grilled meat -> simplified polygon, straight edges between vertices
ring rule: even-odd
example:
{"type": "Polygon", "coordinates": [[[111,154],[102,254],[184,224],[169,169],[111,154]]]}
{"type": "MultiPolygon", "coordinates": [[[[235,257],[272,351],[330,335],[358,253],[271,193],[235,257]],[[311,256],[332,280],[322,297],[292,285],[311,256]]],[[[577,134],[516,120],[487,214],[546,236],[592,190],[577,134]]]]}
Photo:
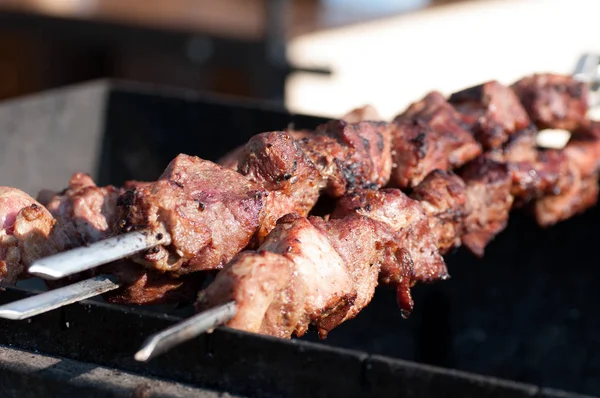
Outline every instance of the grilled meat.
{"type": "MultiPolygon", "coordinates": [[[[226,168],[233,170],[238,170],[238,164],[239,158],[243,151],[244,151],[245,145],[241,145],[218,159],[216,163],[226,168]]],[[[313,134],[313,132],[308,130],[293,130],[289,129],[284,131],[296,140],[299,140],[313,134]]]]}
{"type": "Polygon", "coordinates": [[[300,336],[306,332],[311,322],[324,334],[346,316],[357,295],[352,279],[342,259],[325,236],[305,218],[291,214],[279,220],[276,227],[267,237],[256,253],[241,254],[226,269],[226,273],[220,272],[211,286],[200,294],[198,304],[200,308],[210,307],[223,301],[220,285],[225,285],[234,297],[242,295],[253,298],[242,311],[238,310],[238,317],[232,322],[255,330],[259,325],[262,330],[281,337],[289,337],[293,334],[300,336]],[[242,277],[248,272],[257,273],[257,280],[242,277]],[[257,298],[256,288],[267,293],[257,298]],[[263,265],[264,258],[271,258],[269,265],[263,265]],[[263,328],[263,318],[267,321],[263,328]]]}
{"type": "MultiPolygon", "coordinates": [[[[352,279],[356,295],[352,305],[343,320],[354,318],[371,300],[376,288],[381,267],[392,267],[392,263],[397,262],[396,254],[398,250],[398,245],[394,237],[393,231],[386,225],[364,216],[351,215],[340,219],[331,219],[327,221],[317,217],[311,217],[310,222],[326,237],[342,259],[352,279]]],[[[405,303],[404,305],[408,311],[412,308],[412,303],[405,303]]],[[[412,276],[412,268],[407,275],[409,281],[412,276]]]]}
{"type": "Polygon", "coordinates": [[[39,203],[25,193],[15,188],[0,187],[0,284],[13,284],[23,275],[30,264],[37,259],[56,251],[64,250],[64,241],[61,236],[53,233],[54,226],[56,222],[50,213],[39,203]]]}
{"type": "Polygon", "coordinates": [[[394,233],[397,244],[404,250],[403,261],[399,262],[382,264],[381,277],[384,282],[394,284],[403,282],[406,267],[413,268],[414,281],[429,282],[448,277],[446,265],[437,248],[437,240],[430,228],[427,215],[417,200],[411,199],[399,190],[395,189],[383,189],[378,191],[363,190],[341,198],[331,216],[333,218],[342,218],[352,214],[359,214],[388,225],[394,233]]]}
{"type": "Polygon", "coordinates": [[[596,204],[598,197],[598,176],[597,172],[584,178],[574,167],[568,183],[565,188],[559,194],[553,195],[548,195],[535,201],[533,205],[533,211],[538,224],[543,227],[548,227],[565,220],[575,215],[583,212],[596,204]]]}
{"type": "Polygon", "coordinates": [[[467,199],[466,185],[463,180],[451,171],[434,170],[418,185],[414,189],[410,196],[413,199],[418,201],[428,217],[430,229],[437,239],[437,246],[440,253],[444,254],[461,245],[461,238],[463,231],[465,219],[470,212],[470,208],[467,199]]]}
{"type": "Polygon", "coordinates": [[[512,180],[506,164],[499,163],[485,157],[481,157],[467,164],[459,174],[465,182],[467,198],[470,211],[465,220],[464,231],[462,242],[471,252],[480,257],[484,256],[484,249],[493,238],[506,227],[514,198],[511,194],[512,180]]]}
{"type": "Polygon", "coordinates": [[[540,128],[554,128],[570,130],[576,129],[587,122],[586,115],[588,108],[588,99],[589,93],[586,85],[570,76],[545,73],[525,77],[513,84],[512,88],[517,95],[532,120],[540,128]]]}
{"type": "Polygon", "coordinates": [[[461,126],[458,114],[439,92],[431,92],[420,101],[413,104],[403,113],[395,118],[393,125],[393,155],[394,169],[392,173],[393,182],[401,188],[412,187],[417,185],[431,172],[436,169],[447,170],[460,166],[473,159],[481,153],[481,147],[474,139],[472,135],[461,126]]]}
{"type": "Polygon", "coordinates": [[[238,173],[199,158],[186,155],[179,155],[174,159],[156,182],[143,187],[128,191],[120,197],[119,202],[124,211],[121,229],[125,231],[140,229],[147,229],[157,234],[169,234],[172,243],[168,246],[157,246],[140,256],[134,257],[136,262],[158,270],[184,274],[201,270],[220,268],[229,261],[248,244],[261,222],[262,212],[267,191],[238,173]]]}
{"type": "Polygon", "coordinates": [[[554,151],[557,165],[561,169],[557,176],[558,181],[555,185],[556,189],[536,201],[533,205],[533,212],[539,225],[547,227],[569,218],[586,210],[596,204],[598,196],[598,173],[600,158],[600,139],[594,137],[593,131],[580,131],[573,135],[564,149],[559,151],[554,151]]]}
{"type": "Polygon", "coordinates": [[[206,273],[197,273],[179,276],[148,269],[129,260],[122,260],[103,266],[98,270],[98,274],[104,273],[113,275],[122,287],[104,294],[103,297],[105,301],[113,304],[142,305],[174,304],[192,302],[206,277],[206,273]]]}
{"type": "Polygon", "coordinates": [[[329,331],[343,322],[356,316],[372,299],[377,282],[380,266],[387,261],[397,261],[394,251],[398,250],[394,234],[387,225],[363,216],[351,214],[341,219],[324,220],[316,217],[306,218],[291,214],[279,220],[276,227],[268,236],[258,251],[249,251],[240,254],[218,274],[215,280],[207,289],[200,293],[196,308],[205,309],[234,299],[238,304],[237,314],[227,326],[284,338],[303,335],[311,324],[317,328],[322,339],[329,331]]]}
{"type": "Polygon", "coordinates": [[[291,136],[283,132],[272,132],[259,134],[251,138],[240,155],[238,171],[249,180],[266,188],[269,192],[264,209],[264,216],[258,231],[257,236],[260,242],[273,229],[277,220],[286,214],[295,213],[306,216],[318,200],[323,181],[320,172],[291,136]]]}
{"type": "Polygon", "coordinates": [[[261,250],[265,250],[283,255],[294,263],[294,271],[300,283],[307,287],[303,307],[298,309],[304,311],[295,328],[295,333],[300,336],[306,332],[310,323],[314,324],[322,334],[331,329],[344,318],[351,307],[357,295],[351,276],[342,259],[328,239],[305,218],[290,214],[279,220],[277,226],[261,246],[261,250]]]}
{"type": "Polygon", "coordinates": [[[318,127],[314,136],[307,137],[299,141],[298,144],[318,169],[325,181],[324,185],[327,193],[335,198],[359,189],[376,189],[382,187],[388,182],[392,166],[391,151],[391,133],[389,124],[382,122],[361,122],[352,124],[341,121],[332,121],[318,127]]]}
{"type": "Polygon", "coordinates": [[[95,183],[90,176],[84,173],[75,173],[70,180],[67,188],[61,192],[48,199],[48,192],[43,190],[38,197],[58,222],[58,226],[69,239],[69,244],[73,247],[79,246],[106,238],[113,234],[119,218],[119,213],[116,204],[119,197],[124,191],[113,186],[97,187],[95,183]]]}
{"type": "Polygon", "coordinates": [[[531,122],[525,110],[512,90],[496,81],[491,81],[455,93],[450,96],[449,101],[459,113],[463,122],[474,135],[479,143],[486,149],[498,148],[508,140],[510,136],[523,129],[528,128],[531,122]]]}

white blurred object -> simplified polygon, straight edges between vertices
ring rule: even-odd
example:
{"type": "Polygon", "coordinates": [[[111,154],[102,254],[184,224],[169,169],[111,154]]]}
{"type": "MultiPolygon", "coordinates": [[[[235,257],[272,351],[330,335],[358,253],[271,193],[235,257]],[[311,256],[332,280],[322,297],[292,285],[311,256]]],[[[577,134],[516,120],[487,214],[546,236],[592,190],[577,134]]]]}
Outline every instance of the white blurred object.
{"type": "Polygon", "coordinates": [[[567,130],[561,129],[543,129],[538,132],[536,136],[536,145],[543,148],[554,149],[561,149],[565,147],[571,137],[571,133],[567,130]]]}
{"type": "Polygon", "coordinates": [[[597,17],[600,13],[600,1],[578,0],[489,0],[484,2],[467,2],[418,11],[376,21],[303,36],[291,41],[288,54],[292,64],[330,66],[334,75],[327,77],[298,73],[291,76],[286,87],[286,106],[296,112],[336,117],[361,104],[372,103],[384,118],[389,119],[433,89],[446,94],[489,80],[511,83],[525,75],[537,72],[550,72],[570,74],[580,55],[587,52],[600,52],[600,43],[597,39],[597,17]]]}

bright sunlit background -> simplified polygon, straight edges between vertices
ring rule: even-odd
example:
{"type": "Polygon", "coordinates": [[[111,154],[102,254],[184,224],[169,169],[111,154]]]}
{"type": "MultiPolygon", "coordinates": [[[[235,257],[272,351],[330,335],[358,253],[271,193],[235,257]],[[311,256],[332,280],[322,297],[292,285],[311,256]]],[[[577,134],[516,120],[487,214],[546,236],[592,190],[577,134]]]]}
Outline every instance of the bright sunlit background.
{"type": "MultiPolygon", "coordinates": [[[[335,71],[331,77],[297,73],[289,78],[286,88],[286,103],[289,108],[298,112],[331,116],[339,116],[351,108],[367,103],[373,104],[385,118],[391,118],[411,102],[433,89],[448,93],[494,78],[508,84],[526,74],[545,71],[571,73],[581,53],[600,50],[597,19],[600,14],[600,1],[586,0],[497,0],[457,3],[413,12],[325,32],[318,32],[298,37],[290,43],[288,54],[293,63],[304,65],[328,65],[335,71]]],[[[371,3],[351,1],[353,5],[371,3]]],[[[387,5],[399,2],[381,1],[387,5]]]]}

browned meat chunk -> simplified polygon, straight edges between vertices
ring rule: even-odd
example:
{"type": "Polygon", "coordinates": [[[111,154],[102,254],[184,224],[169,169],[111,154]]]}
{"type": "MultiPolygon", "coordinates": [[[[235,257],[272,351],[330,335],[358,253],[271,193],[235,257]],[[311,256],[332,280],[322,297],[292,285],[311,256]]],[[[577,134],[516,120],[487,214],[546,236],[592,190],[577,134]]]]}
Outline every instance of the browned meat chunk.
{"type": "Polygon", "coordinates": [[[23,275],[30,264],[37,259],[61,249],[64,243],[60,236],[52,234],[55,223],[54,219],[48,211],[31,197],[18,189],[6,187],[0,187],[0,284],[13,284],[23,275]]]}
{"type": "Polygon", "coordinates": [[[497,148],[508,141],[509,137],[520,130],[528,128],[531,122],[525,110],[512,90],[496,81],[491,81],[480,85],[469,88],[451,95],[449,100],[455,107],[460,114],[463,121],[473,133],[478,141],[485,149],[497,148]]]}
{"type": "Polygon", "coordinates": [[[270,192],[265,205],[263,221],[257,233],[259,243],[273,229],[277,220],[286,214],[295,213],[306,216],[318,200],[322,182],[321,174],[292,137],[285,132],[271,132],[259,134],[250,139],[239,157],[239,172],[249,180],[262,186],[270,192]]]}
{"type": "MultiPolygon", "coordinates": [[[[218,159],[216,163],[226,168],[238,171],[238,164],[239,158],[243,151],[244,151],[245,145],[241,145],[218,159]]],[[[285,132],[295,139],[295,140],[299,140],[313,134],[313,132],[306,130],[286,130],[285,132]]]]}
{"type": "Polygon", "coordinates": [[[382,264],[381,277],[385,283],[401,283],[406,273],[406,267],[413,268],[414,272],[414,280],[428,282],[448,277],[447,269],[444,261],[437,248],[437,239],[430,229],[428,218],[420,204],[415,200],[411,199],[399,190],[395,189],[384,189],[377,191],[361,191],[341,198],[331,216],[333,218],[342,218],[350,214],[360,214],[387,225],[394,231],[396,242],[404,251],[404,261],[382,264]]]}
{"type": "Polygon", "coordinates": [[[486,153],[490,159],[506,164],[512,179],[512,186],[511,193],[515,199],[512,207],[521,207],[535,199],[550,194],[555,194],[563,189],[563,185],[569,182],[568,178],[560,178],[570,174],[563,151],[537,149],[535,140],[536,129],[531,128],[515,133],[503,147],[486,153]]]}
{"type": "Polygon", "coordinates": [[[346,193],[361,189],[376,189],[386,184],[389,179],[392,165],[391,152],[391,133],[389,124],[382,122],[363,122],[352,124],[341,121],[332,121],[317,128],[316,135],[299,140],[299,144],[317,167],[325,180],[327,193],[334,197],[338,197],[346,193]]]}
{"type": "Polygon", "coordinates": [[[588,177],[575,179],[567,189],[558,195],[550,195],[536,201],[534,205],[534,214],[539,225],[545,227],[551,226],[559,222],[567,219],[575,215],[583,212],[597,203],[598,195],[598,175],[594,174],[588,177]]]}
{"type": "Polygon", "coordinates": [[[341,258],[325,235],[312,225],[306,218],[291,214],[279,220],[276,227],[268,236],[257,252],[245,252],[240,254],[218,274],[215,280],[207,289],[200,293],[197,308],[202,309],[211,307],[232,299],[236,300],[238,307],[237,317],[227,325],[245,330],[263,333],[285,338],[306,333],[310,324],[314,324],[322,337],[346,317],[357,295],[353,285],[353,280],[341,258]]]}
{"type": "Polygon", "coordinates": [[[565,154],[575,165],[582,177],[587,177],[597,172],[600,168],[600,122],[593,121],[573,132],[572,136],[564,149],[565,154]]]}
{"type": "Polygon", "coordinates": [[[82,173],[75,173],[69,182],[68,188],[57,194],[49,200],[42,199],[47,194],[43,192],[37,197],[46,202],[45,206],[56,219],[61,230],[69,239],[70,245],[74,247],[104,239],[113,234],[119,219],[119,214],[116,203],[123,190],[111,186],[97,187],[89,175],[82,173]]]}
{"type": "Polygon", "coordinates": [[[506,143],[499,147],[486,152],[486,156],[498,162],[505,163],[513,163],[526,161],[531,162],[536,161],[538,154],[538,150],[536,146],[536,139],[537,129],[533,126],[528,127],[530,128],[523,129],[511,135],[506,143]]]}
{"type": "Polygon", "coordinates": [[[395,252],[398,250],[395,242],[394,235],[390,228],[384,224],[363,216],[352,215],[341,219],[333,219],[326,222],[322,218],[310,217],[311,223],[325,235],[342,259],[352,278],[357,295],[350,309],[342,321],[354,318],[371,301],[377,285],[381,265],[389,261],[396,262],[395,252]]]}
{"type": "Polygon", "coordinates": [[[467,187],[467,199],[470,212],[465,220],[465,232],[462,239],[464,245],[477,256],[482,257],[486,246],[500,232],[506,227],[513,200],[511,193],[512,180],[506,164],[499,163],[484,157],[480,157],[467,165],[460,173],[467,187]]]}
{"type": "Polygon", "coordinates": [[[301,310],[304,315],[300,316],[295,328],[296,335],[301,336],[306,332],[310,323],[314,324],[322,337],[346,317],[357,295],[352,278],[342,259],[328,239],[305,218],[290,214],[280,219],[276,227],[261,246],[260,249],[283,255],[294,263],[295,276],[306,289],[306,296],[301,310]]]}
{"type": "Polygon", "coordinates": [[[585,83],[577,81],[572,76],[552,74],[534,74],[518,81],[512,87],[532,120],[541,128],[555,128],[573,130],[585,123],[588,106],[588,89],[585,83]]]}
{"type": "Polygon", "coordinates": [[[137,229],[147,229],[157,234],[169,234],[172,243],[166,247],[158,246],[142,255],[135,257],[136,261],[151,268],[183,274],[200,270],[220,268],[247,245],[260,224],[264,198],[266,194],[265,189],[249,181],[240,174],[199,158],[186,155],[178,155],[169,165],[158,181],[141,188],[130,190],[121,196],[119,203],[123,208],[124,213],[121,227],[124,232],[137,229]]]}
{"type": "Polygon", "coordinates": [[[176,277],[172,275],[148,269],[128,260],[124,260],[102,267],[101,272],[114,275],[123,287],[102,295],[105,301],[115,304],[138,305],[175,304],[193,302],[205,277],[205,273],[197,273],[176,277]]]}
{"type": "Polygon", "coordinates": [[[583,212],[596,204],[598,195],[598,169],[600,165],[600,140],[594,137],[594,131],[579,131],[573,135],[565,148],[560,151],[556,151],[555,157],[560,158],[561,172],[557,174],[556,189],[534,203],[533,210],[537,221],[541,226],[548,227],[583,212]]]}
{"type": "Polygon", "coordinates": [[[466,186],[463,180],[450,171],[434,170],[411,192],[411,198],[418,201],[426,213],[429,219],[429,225],[433,233],[437,238],[437,245],[441,254],[447,253],[454,248],[460,246],[464,222],[470,210],[468,206],[466,190],[466,186]]]}
{"type": "Polygon", "coordinates": [[[392,139],[394,168],[392,174],[393,182],[401,188],[412,187],[417,185],[434,169],[447,170],[460,166],[477,156],[481,153],[481,148],[470,133],[461,127],[458,114],[439,92],[432,92],[420,101],[413,104],[402,114],[397,117],[393,124],[392,139]]]}
{"type": "MultiPolygon", "coordinates": [[[[306,332],[309,324],[316,326],[321,338],[325,338],[329,331],[343,322],[356,316],[372,299],[377,283],[380,266],[387,261],[397,261],[395,235],[388,225],[363,216],[352,214],[342,219],[325,220],[317,217],[305,218],[291,214],[281,218],[258,252],[248,251],[239,255],[219,273],[213,284],[200,294],[196,307],[201,310],[235,299],[238,308],[237,315],[227,326],[289,339],[293,334],[300,336],[306,332]]],[[[406,284],[409,289],[412,275],[407,275],[406,284]]],[[[409,309],[412,308],[412,300],[408,291],[409,309]]]]}
{"type": "Polygon", "coordinates": [[[358,123],[364,121],[379,121],[383,120],[382,118],[374,107],[370,105],[366,105],[361,107],[356,108],[344,115],[341,119],[342,120],[349,123],[358,123]]]}
{"type": "MultiPolygon", "coordinates": [[[[219,272],[212,284],[206,289],[200,293],[196,306],[200,310],[235,300],[237,307],[236,316],[226,325],[236,329],[257,333],[261,332],[267,311],[277,296],[291,284],[294,266],[291,260],[282,255],[265,251],[247,251],[239,254],[219,272]]],[[[277,330],[270,330],[266,333],[289,339],[291,335],[279,334],[277,330]]],[[[279,316],[285,317],[286,313],[279,316]]],[[[295,323],[291,328],[295,327],[295,323]]]]}

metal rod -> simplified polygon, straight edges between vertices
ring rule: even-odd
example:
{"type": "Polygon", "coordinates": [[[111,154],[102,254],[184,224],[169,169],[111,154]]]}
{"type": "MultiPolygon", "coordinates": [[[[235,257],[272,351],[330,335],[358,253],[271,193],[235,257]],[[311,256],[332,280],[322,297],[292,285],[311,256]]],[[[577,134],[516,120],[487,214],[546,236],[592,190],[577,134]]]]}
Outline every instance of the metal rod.
{"type": "Polygon", "coordinates": [[[118,288],[120,286],[114,280],[112,276],[104,275],[100,275],[95,277],[51,291],[46,292],[7,304],[0,306],[0,318],[15,320],[21,320],[50,311],[54,309],[80,301],[118,288]]]}
{"type": "Polygon", "coordinates": [[[225,324],[235,316],[237,310],[236,303],[232,301],[227,303],[195,315],[190,318],[172,326],[147,338],[140,349],[134,356],[137,361],[145,362],[167,351],[173,347],[179,345],[196,337],[203,333],[211,331],[217,327],[225,324]]]}
{"type": "Polygon", "coordinates": [[[147,231],[135,231],[100,241],[87,246],[77,248],[49,256],[36,261],[29,267],[28,272],[33,275],[46,279],[58,279],[102,265],[112,262],[158,245],[166,245],[170,244],[170,236],[166,233],[151,233],[147,231]]]}

